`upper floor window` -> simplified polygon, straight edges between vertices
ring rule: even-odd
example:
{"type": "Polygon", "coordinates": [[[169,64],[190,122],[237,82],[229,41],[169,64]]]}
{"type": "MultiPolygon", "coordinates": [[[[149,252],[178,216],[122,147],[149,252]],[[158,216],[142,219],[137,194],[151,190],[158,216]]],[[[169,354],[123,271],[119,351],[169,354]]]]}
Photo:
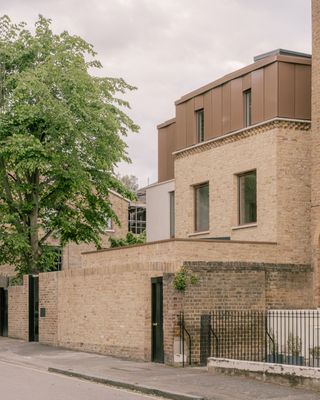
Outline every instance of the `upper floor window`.
{"type": "Polygon", "coordinates": [[[252,100],[251,89],[244,91],[244,124],[246,128],[252,124],[252,100]]]}
{"type": "Polygon", "coordinates": [[[201,232],[209,230],[209,182],[194,187],[195,193],[195,232],[201,232]]]}
{"type": "Polygon", "coordinates": [[[196,112],[197,133],[197,142],[199,143],[204,141],[204,110],[202,109],[197,111],[196,112]]]}
{"type": "Polygon", "coordinates": [[[171,192],[169,192],[170,208],[170,236],[171,238],[175,237],[175,192],[173,191],[171,192]]]}
{"type": "Polygon", "coordinates": [[[257,222],[257,211],[256,188],[256,171],[251,171],[244,174],[238,175],[239,195],[239,224],[243,225],[257,222]]]}

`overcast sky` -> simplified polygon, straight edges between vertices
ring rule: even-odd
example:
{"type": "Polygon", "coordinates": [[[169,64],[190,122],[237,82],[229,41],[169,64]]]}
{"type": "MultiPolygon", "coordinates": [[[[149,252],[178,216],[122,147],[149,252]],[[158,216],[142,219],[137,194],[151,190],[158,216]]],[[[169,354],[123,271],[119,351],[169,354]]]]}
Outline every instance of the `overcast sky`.
{"type": "Polygon", "coordinates": [[[119,166],[121,174],[133,174],[139,177],[140,186],[144,186],[157,180],[157,134],[156,125],[174,116],[174,101],[183,95],[232,71],[251,63],[254,56],[277,48],[282,48],[311,53],[311,0],[85,0],[0,0],[1,14],[7,14],[16,22],[25,21],[33,24],[39,13],[53,20],[54,31],[68,30],[71,34],[77,34],[93,44],[104,67],[103,72],[106,76],[122,77],[129,83],[138,87],[137,91],[125,97],[130,101],[131,107],[130,115],[141,128],[140,134],[133,134],[126,139],[132,164],[119,166]]]}

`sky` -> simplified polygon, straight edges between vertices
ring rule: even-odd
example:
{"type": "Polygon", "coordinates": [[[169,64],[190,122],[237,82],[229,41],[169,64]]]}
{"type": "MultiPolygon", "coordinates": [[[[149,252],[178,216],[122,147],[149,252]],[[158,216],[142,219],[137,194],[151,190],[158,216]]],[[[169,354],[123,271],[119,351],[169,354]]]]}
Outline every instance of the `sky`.
{"type": "Polygon", "coordinates": [[[157,125],[175,116],[174,102],[183,95],[224,75],[251,63],[254,56],[274,49],[281,48],[311,53],[311,0],[85,0],[0,0],[1,15],[6,14],[15,22],[24,21],[32,25],[40,14],[51,19],[55,34],[67,29],[70,34],[79,35],[93,45],[103,66],[102,75],[122,78],[139,89],[124,96],[130,103],[131,107],[127,114],[140,126],[140,132],[130,135],[125,139],[128,145],[128,153],[133,163],[119,165],[120,174],[132,174],[138,177],[140,186],[144,186],[157,180],[157,125]]]}

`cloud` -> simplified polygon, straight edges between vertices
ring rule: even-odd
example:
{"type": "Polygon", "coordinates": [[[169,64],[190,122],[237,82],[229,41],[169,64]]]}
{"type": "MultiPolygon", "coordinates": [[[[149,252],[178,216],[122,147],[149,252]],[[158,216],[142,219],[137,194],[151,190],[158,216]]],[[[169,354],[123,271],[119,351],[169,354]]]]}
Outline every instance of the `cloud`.
{"type": "Polygon", "coordinates": [[[174,116],[174,101],[186,93],[218,78],[223,75],[252,62],[253,56],[279,47],[306,52],[311,52],[311,19],[310,2],[306,0],[231,0],[225,1],[215,0],[93,0],[81,3],[77,0],[1,0],[1,10],[17,22],[23,20],[33,24],[39,13],[52,18],[55,31],[67,30],[71,33],[78,34],[94,45],[104,66],[102,73],[109,76],[121,76],[133,85],[138,86],[139,90],[127,96],[131,104],[130,116],[141,126],[141,132],[127,138],[132,165],[120,165],[120,172],[138,175],[141,186],[157,179],[157,138],[156,125],[161,122],[174,116]]]}

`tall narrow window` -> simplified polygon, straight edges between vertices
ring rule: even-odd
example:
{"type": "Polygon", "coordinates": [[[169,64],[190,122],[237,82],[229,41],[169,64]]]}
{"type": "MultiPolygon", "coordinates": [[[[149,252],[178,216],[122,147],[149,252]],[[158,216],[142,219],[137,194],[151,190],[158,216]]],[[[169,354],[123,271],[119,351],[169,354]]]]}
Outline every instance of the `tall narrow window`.
{"type": "Polygon", "coordinates": [[[204,141],[204,111],[203,109],[196,111],[197,134],[197,142],[199,143],[204,141]]]}
{"type": "Polygon", "coordinates": [[[175,192],[173,191],[171,192],[169,192],[170,202],[170,236],[171,238],[175,237],[175,192]]]}
{"type": "Polygon", "coordinates": [[[252,115],[251,111],[252,107],[252,102],[251,89],[250,89],[244,92],[244,121],[245,127],[247,127],[251,125],[252,121],[252,115]]]}
{"type": "Polygon", "coordinates": [[[205,183],[197,186],[195,186],[195,231],[198,232],[207,231],[209,228],[209,184],[205,183]]]}
{"type": "Polygon", "coordinates": [[[256,189],[256,171],[252,171],[247,173],[239,175],[238,179],[239,189],[239,224],[242,225],[257,222],[257,212],[256,189]]]}

